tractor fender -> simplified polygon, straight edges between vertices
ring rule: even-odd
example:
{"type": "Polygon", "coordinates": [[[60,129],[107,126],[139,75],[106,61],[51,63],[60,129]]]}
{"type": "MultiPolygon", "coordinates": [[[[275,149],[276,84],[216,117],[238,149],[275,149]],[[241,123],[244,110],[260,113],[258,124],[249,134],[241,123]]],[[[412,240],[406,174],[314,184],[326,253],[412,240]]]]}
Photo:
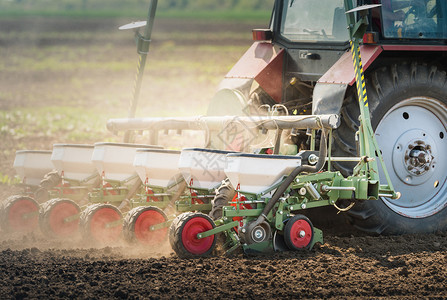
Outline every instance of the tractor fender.
{"type": "Polygon", "coordinates": [[[273,43],[267,42],[254,42],[250,48],[243,55],[226,75],[219,85],[218,90],[229,89],[235,89],[240,91],[248,98],[251,86],[254,80],[277,102],[281,103],[282,89],[283,50],[277,51],[273,43]]]}
{"type": "MultiPolygon", "coordinates": [[[[313,93],[312,113],[315,115],[322,114],[339,114],[341,109],[347,88],[355,84],[355,78],[351,52],[348,51],[319,79],[315,86],[313,93]]],[[[360,48],[362,63],[365,71],[380,54],[383,50],[382,46],[374,45],[362,45],[360,48]]]]}

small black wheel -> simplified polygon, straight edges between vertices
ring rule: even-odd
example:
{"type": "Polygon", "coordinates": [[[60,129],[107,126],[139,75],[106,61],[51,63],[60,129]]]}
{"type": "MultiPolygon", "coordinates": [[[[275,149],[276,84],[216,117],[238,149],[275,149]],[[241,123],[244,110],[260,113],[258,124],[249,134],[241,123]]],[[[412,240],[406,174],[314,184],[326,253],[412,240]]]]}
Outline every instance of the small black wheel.
{"type": "Polygon", "coordinates": [[[232,200],[235,195],[235,191],[228,178],[222,182],[221,186],[217,189],[216,195],[213,200],[212,203],[212,209],[209,214],[210,217],[214,220],[216,220],[222,217],[222,211],[223,207],[228,205],[228,203],[232,200]]]}
{"type": "Polygon", "coordinates": [[[42,233],[51,238],[72,238],[79,233],[79,217],[81,210],[78,204],[69,199],[63,199],[57,198],[45,202],[41,207],[39,218],[39,223],[42,233]]]}
{"type": "Polygon", "coordinates": [[[176,217],[170,227],[169,234],[169,239],[171,246],[178,256],[182,258],[191,257],[201,257],[210,255],[214,249],[217,240],[214,235],[200,239],[197,238],[197,234],[213,229],[215,225],[212,219],[207,215],[201,213],[187,212],[189,213],[184,213],[176,217]]]}
{"type": "Polygon", "coordinates": [[[310,249],[313,239],[313,226],[310,220],[306,216],[302,215],[294,215],[286,224],[284,228],[284,240],[287,246],[291,250],[305,250],[310,249]]]}
{"type": "Polygon", "coordinates": [[[80,219],[80,226],[82,237],[87,241],[97,244],[111,244],[119,240],[122,232],[122,215],[118,208],[109,204],[94,204],[82,212],[80,219]]]}
{"type": "Polygon", "coordinates": [[[1,212],[1,216],[0,220],[2,229],[6,232],[20,232],[25,233],[34,231],[38,227],[39,211],[39,204],[33,199],[27,196],[20,195],[16,195],[8,198],[4,201],[2,207],[1,212]]]}
{"type": "Polygon", "coordinates": [[[151,206],[141,206],[133,209],[128,213],[124,221],[124,225],[123,227],[125,239],[129,242],[137,242],[148,246],[159,245],[167,239],[168,227],[160,228],[162,229],[152,230],[151,227],[158,224],[163,223],[168,221],[166,214],[159,208],[151,206]]]}

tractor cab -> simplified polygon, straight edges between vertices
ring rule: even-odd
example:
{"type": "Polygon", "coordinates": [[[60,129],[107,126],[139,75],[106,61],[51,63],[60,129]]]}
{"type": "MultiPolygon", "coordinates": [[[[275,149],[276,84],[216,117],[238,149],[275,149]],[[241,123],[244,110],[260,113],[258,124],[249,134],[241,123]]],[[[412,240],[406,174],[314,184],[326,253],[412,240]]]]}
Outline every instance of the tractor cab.
{"type": "MultiPolygon", "coordinates": [[[[299,114],[311,113],[308,103],[312,102],[312,114],[339,113],[348,88],[354,84],[354,73],[348,52],[350,47],[345,10],[345,0],[276,0],[268,30],[254,30],[253,36],[255,41],[265,47],[270,46],[277,51],[269,57],[259,57],[257,49],[253,50],[252,62],[263,60],[269,62],[263,69],[253,69],[250,74],[246,68],[241,74],[236,67],[226,76],[233,78],[252,78],[259,86],[252,98],[260,99],[257,103],[273,105],[279,103],[286,105],[289,111],[295,111],[299,114]]],[[[437,64],[446,64],[439,58],[445,56],[447,35],[447,2],[442,0],[360,0],[354,5],[367,5],[382,4],[371,8],[368,14],[368,27],[361,46],[362,57],[365,71],[371,66],[378,67],[387,59],[397,61],[415,57],[428,62],[437,59],[437,64]]]]}
{"type": "Polygon", "coordinates": [[[275,33],[274,38],[276,42],[285,46],[295,43],[314,45],[346,45],[349,39],[349,35],[346,29],[347,25],[343,0],[325,0],[321,1],[303,0],[288,0],[284,1],[277,1],[273,15],[279,18],[273,17],[272,29],[275,33]]]}
{"type": "Polygon", "coordinates": [[[440,0],[415,0],[411,1],[405,0],[383,0],[379,16],[378,12],[373,13],[371,25],[373,29],[380,32],[380,39],[392,41],[397,39],[416,40],[424,39],[425,40],[432,40],[444,43],[444,41],[438,41],[447,38],[447,20],[445,19],[447,6],[447,2],[440,0]]]}
{"type": "MultiPolygon", "coordinates": [[[[274,32],[273,41],[288,48],[295,43],[324,46],[325,44],[336,47],[347,43],[349,38],[346,28],[347,26],[343,0],[323,0],[319,1],[305,0],[276,1],[270,29],[274,32]]],[[[368,34],[376,34],[375,39],[365,39],[365,43],[375,43],[379,42],[386,43],[397,39],[409,42],[422,39],[438,41],[447,38],[447,2],[439,0],[363,0],[360,4],[381,4],[381,6],[372,9],[369,15],[369,23],[368,34]]]]}

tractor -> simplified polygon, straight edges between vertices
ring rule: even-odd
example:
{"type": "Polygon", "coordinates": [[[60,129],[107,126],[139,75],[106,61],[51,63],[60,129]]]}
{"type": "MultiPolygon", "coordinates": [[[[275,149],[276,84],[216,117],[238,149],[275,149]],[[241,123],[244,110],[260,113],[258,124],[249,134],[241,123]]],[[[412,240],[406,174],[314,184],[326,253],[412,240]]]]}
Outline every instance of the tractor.
{"type": "MultiPolygon", "coordinates": [[[[387,171],[378,163],[380,182],[390,181],[402,197],[390,197],[383,194],[375,201],[357,201],[344,212],[349,222],[358,229],[374,234],[424,233],[447,229],[447,162],[441,161],[441,154],[447,150],[446,136],[447,124],[447,66],[445,62],[447,34],[447,2],[440,0],[362,0],[354,1],[332,0],[276,0],[268,29],[253,29],[254,43],[228,73],[222,81],[208,108],[208,118],[159,120],[151,119],[122,119],[109,121],[108,128],[113,131],[151,130],[151,144],[156,144],[158,131],[169,129],[194,129],[204,122],[213,125],[219,120],[223,122],[230,116],[238,116],[240,120],[274,111],[273,107],[280,107],[291,116],[338,116],[341,124],[330,133],[330,156],[347,158],[331,161],[331,167],[346,177],[351,175],[358,161],[348,159],[359,155],[362,142],[358,132],[361,125],[359,103],[359,83],[368,90],[367,105],[374,137],[379,145],[373,156],[382,157],[387,171]],[[353,7],[370,5],[364,24],[365,32],[358,42],[363,71],[362,78],[356,78],[357,71],[353,65],[349,31],[353,32],[354,23],[347,24],[345,5],[353,7]]],[[[290,142],[300,151],[317,150],[321,132],[288,127],[290,142]]],[[[220,212],[234,194],[234,189],[227,180],[220,189],[228,191],[225,201],[212,209],[220,212]]],[[[219,139],[213,139],[213,127],[207,126],[210,136],[208,147],[220,149],[219,139]]],[[[275,146],[274,154],[280,154],[279,138],[275,146]]],[[[312,154],[307,153],[307,161],[311,162],[312,154]]],[[[359,17],[360,11],[352,14],[359,17]]]]}

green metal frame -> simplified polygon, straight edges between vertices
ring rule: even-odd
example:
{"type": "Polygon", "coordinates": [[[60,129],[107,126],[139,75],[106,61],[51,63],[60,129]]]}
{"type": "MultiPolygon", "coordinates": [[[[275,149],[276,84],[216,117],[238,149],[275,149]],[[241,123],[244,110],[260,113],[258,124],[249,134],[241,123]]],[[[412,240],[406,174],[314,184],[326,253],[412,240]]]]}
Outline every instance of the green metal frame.
{"type": "Polygon", "coordinates": [[[207,212],[211,211],[212,207],[211,201],[215,196],[215,188],[211,189],[204,189],[193,187],[188,187],[189,191],[188,195],[183,196],[175,203],[177,212],[181,212],[196,211],[207,212]],[[195,199],[207,199],[207,203],[201,204],[193,203],[195,199]]]}
{"type": "Polygon", "coordinates": [[[115,205],[119,204],[126,199],[127,194],[135,180],[139,180],[136,174],[122,181],[112,180],[103,181],[103,184],[89,192],[88,198],[90,203],[110,203],[115,205]],[[105,186],[106,182],[111,186],[105,186]],[[110,194],[109,192],[117,193],[115,194],[110,194]]]}
{"type": "MultiPolygon", "coordinates": [[[[297,176],[284,194],[265,218],[272,230],[283,231],[285,222],[293,215],[304,209],[333,205],[340,199],[351,199],[353,206],[357,200],[375,200],[384,195],[395,199],[400,196],[394,189],[391,182],[371,125],[366,89],[359,45],[368,26],[367,15],[369,7],[353,9],[352,1],[345,0],[346,15],[349,25],[348,29],[351,37],[351,50],[355,72],[360,111],[360,125],[358,133],[360,150],[358,163],[353,171],[353,175],[346,178],[339,172],[332,172],[330,151],[332,146],[331,131],[329,133],[328,158],[328,171],[319,173],[297,176]],[[387,183],[382,186],[379,181],[378,165],[376,159],[378,158],[382,166],[387,183]],[[355,13],[359,14],[356,22],[355,13]]],[[[216,228],[198,234],[196,238],[200,239],[224,232],[227,239],[225,246],[228,254],[240,246],[246,251],[262,252],[272,250],[272,240],[267,240],[261,243],[245,244],[241,245],[235,229],[239,230],[259,217],[262,213],[271,196],[271,192],[283,182],[281,181],[260,194],[252,194],[237,190],[238,194],[243,194],[246,200],[240,201],[241,197],[230,206],[223,207],[223,217],[215,222],[216,228]],[[246,208],[244,204],[256,204],[256,208],[246,208]],[[235,220],[234,217],[242,217],[241,221],[235,220]]],[[[317,242],[323,243],[323,236],[321,230],[314,228],[314,238],[310,248],[317,242]]],[[[315,150],[315,130],[312,130],[311,150],[315,150]]]]}
{"type": "Polygon", "coordinates": [[[92,175],[80,181],[76,180],[62,178],[62,182],[61,186],[53,187],[48,192],[50,199],[61,198],[67,198],[79,203],[83,200],[87,201],[89,196],[89,192],[95,188],[95,179],[99,178],[99,174],[92,174],[92,175]],[[68,183],[68,186],[65,186],[65,183],[68,183]]]}

